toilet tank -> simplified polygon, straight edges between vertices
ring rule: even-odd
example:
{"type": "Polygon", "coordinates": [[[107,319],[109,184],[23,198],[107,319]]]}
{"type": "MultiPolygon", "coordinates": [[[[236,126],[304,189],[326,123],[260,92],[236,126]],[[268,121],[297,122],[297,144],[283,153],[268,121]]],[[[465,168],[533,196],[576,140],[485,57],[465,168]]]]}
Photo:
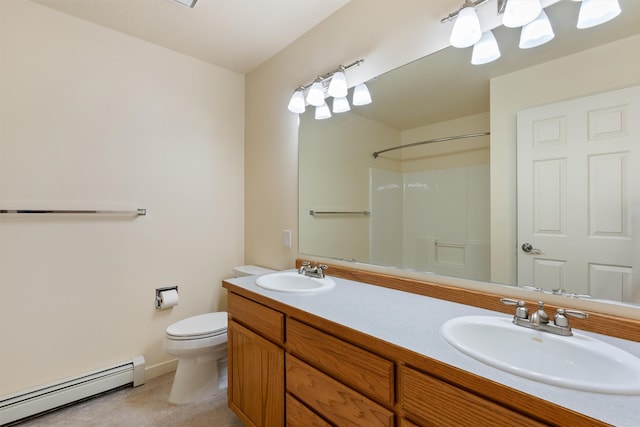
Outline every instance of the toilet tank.
{"type": "Polygon", "coordinates": [[[246,276],[267,274],[276,272],[276,270],[269,269],[264,267],[253,265],[245,265],[241,266],[233,268],[234,277],[241,277],[246,276]]]}

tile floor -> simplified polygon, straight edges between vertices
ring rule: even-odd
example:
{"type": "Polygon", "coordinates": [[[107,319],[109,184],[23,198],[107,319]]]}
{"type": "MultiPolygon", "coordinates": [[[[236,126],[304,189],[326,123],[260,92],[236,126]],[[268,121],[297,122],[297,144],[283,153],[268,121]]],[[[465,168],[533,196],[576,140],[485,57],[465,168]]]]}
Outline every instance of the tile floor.
{"type": "Polygon", "coordinates": [[[206,427],[244,427],[244,425],[227,406],[227,393],[223,392],[214,397],[190,404],[180,405],[171,404],[167,400],[173,379],[173,372],[147,381],[144,385],[135,388],[131,387],[110,392],[102,396],[82,402],[30,420],[20,423],[19,427],[109,427],[113,426],[124,427],[161,427],[165,426],[206,427]]]}

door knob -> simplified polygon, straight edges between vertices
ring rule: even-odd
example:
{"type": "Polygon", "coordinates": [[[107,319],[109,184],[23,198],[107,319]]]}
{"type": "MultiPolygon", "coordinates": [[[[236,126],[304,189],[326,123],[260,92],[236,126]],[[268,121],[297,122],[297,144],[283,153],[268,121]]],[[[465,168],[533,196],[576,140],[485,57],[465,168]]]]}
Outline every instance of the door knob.
{"type": "Polygon", "coordinates": [[[533,247],[533,245],[527,242],[523,244],[522,245],[521,247],[524,252],[531,255],[537,255],[542,254],[542,251],[533,247]]]}

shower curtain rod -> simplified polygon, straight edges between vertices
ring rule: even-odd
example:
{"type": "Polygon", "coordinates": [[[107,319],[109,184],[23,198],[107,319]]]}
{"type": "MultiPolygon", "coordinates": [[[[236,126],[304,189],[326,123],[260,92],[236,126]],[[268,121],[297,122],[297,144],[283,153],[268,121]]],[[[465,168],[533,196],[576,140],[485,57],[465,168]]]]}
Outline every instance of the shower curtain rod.
{"type": "Polygon", "coordinates": [[[379,151],[373,153],[373,157],[376,158],[382,153],[399,149],[407,148],[426,144],[443,142],[460,139],[475,137],[485,136],[490,135],[490,132],[480,132],[482,133],[477,133],[445,137],[433,139],[425,141],[418,142],[402,145],[397,146],[379,151]]]}

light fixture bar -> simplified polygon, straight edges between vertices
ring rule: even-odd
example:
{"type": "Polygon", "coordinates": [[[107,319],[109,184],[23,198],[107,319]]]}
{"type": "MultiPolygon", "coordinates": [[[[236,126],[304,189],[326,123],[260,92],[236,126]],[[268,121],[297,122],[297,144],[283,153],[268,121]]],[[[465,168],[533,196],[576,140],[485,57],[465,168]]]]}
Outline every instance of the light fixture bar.
{"type": "Polygon", "coordinates": [[[190,8],[194,8],[195,4],[196,4],[197,0],[172,0],[175,2],[183,6],[190,8]]]}
{"type": "Polygon", "coordinates": [[[344,72],[352,68],[356,67],[360,65],[364,62],[364,59],[360,59],[350,64],[345,66],[341,65],[337,68],[329,72],[319,76],[313,81],[306,85],[299,86],[296,90],[301,90],[303,91],[309,88],[317,81],[323,81],[331,77],[335,73],[340,71],[344,72]]]}
{"type": "Polygon", "coordinates": [[[294,113],[300,114],[305,112],[306,106],[308,104],[316,107],[316,119],[327,118],[332,116],[326,104],[325,98],[327,93],[334,99],[334,113],[348,111],[349,107],[346,97],[348,93],[348,88],[345,71],[362,64],[365,60],[361,59],[347,65],[341,65],[337,68],[329,72],[315,78],[311,83],[297,87],[290,99],[288,106],[288,110],[294,113]],[[339,98],[338,105],[335,102],[339,98]]]}
{"type": "Polygon", "coordinates": [[[507,0],[498,0],[497,8],[498,10],[498,15],[503,15],[505,11],[507,2],[507,0]]]}
{"type": "Polygon", "coordinates": [[[473,1],[467,1],[456,11],[451,13],[447,16],[441,19],[441,23],[444,23],[449,22],[455,19],[464,7],[466,3],[470,3],[474,6],[472,7],[477,7],[482,5],[488,1],[489,0],[477,0],[473,1]]]}

